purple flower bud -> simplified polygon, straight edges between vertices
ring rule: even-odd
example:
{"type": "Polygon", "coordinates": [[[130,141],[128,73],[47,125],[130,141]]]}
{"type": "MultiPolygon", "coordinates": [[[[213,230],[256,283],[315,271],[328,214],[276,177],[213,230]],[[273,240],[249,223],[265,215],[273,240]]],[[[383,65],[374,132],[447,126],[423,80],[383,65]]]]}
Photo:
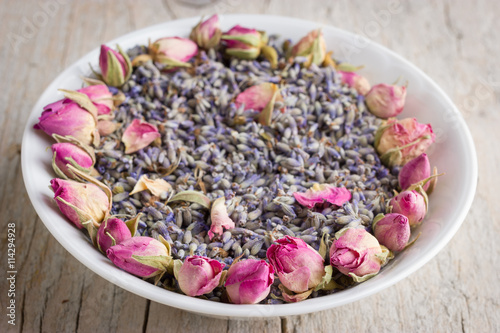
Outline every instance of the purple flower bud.
{"type": "Polygon", "coordinates": [[[55,178],[51,180],[51,186],[54,193],[54,198],[59,208],[64,215],[79,228],[83,228],[83,223],[93,223],[97,226],[102,222],[109,212],[110,208],[109,199],[104,191],[94,184],[77,182],[72,180],[64,180],[55,178]]]}
{"type": "Polygon", "coordinates": [[[427,205],[424,196],[419,193],[415,190],[410,191],[405,191],[400,193],[396,196],[392,198],[390,202],[390,206],[392,206],[392,213],[398,213],[404,215],[408,218],[410,227],[413,227],[421,223],[425,216],[427,212],[427,205]]]}
{"type": "Polygon", "coordinates": [[[44,111],[39,119],[39,123],[33,126],[36,129],[40,129],[49,135],[57,134],[61,136],[72,136],[85,144],[90,144],[100,137],[99,136],[96,127],[97,122],[93,115],[88,111],[82,108],[76,103],[73,102],[65,103],[64,100],[60,100],[44,107],[44,111]]]}
{"type": "Polygon", "coordinates": [[[156,239],[142,236],[128,238],[119,244],[110,247],[106,252],[107,257],[118,267],[134,275],[147,278],[163,273],[166,269],[171,260],[170,254],[166,246],[156,239]]]}
{"type": "Polygon", "coordinates": [[[410,237],[410,227],[408,218],[402,214],[393,213],[387,214],[380,220],[374,223],[374,234],[380,244],[385,246],[392,251],[402,251],[407,244],[410,237]]]}
{"type": "MultiPolygon", "coordinates": [[[[404,190],[408,189],[411,185],[415,184],[431,176],[431,169],[429,161],[427,154],[424,153],[410,161],[403,166],[399,174],[399,183],[400,187],[404,190]]],[[[423,186],[424,190],[427,190],[430,184],[427,183],[423,186]]]]}
{"type": "Polygon", "coordinates": [[[72,172],[68,169],[67,164],[70,164],[80,169],[84,169],[85,171],[90,172],[94,164],[94,157],[90,153],[90,151],[82,148],[72,143],[63,142],[59,143],[53,144],[51,148],[53,153],[53,163],[52,165],[57,175],[61,177],[67,177],[72,179],[76,178],[72,172]]]}
{"type": "Polygon", "coordinates": [[[274,272],[273,267],[263,260],[247,259],[232,264],[228,271],[225,285],[227,293],[231,302],[235,304],[254,304],[259,302],[266,298],[270,291],[271,286],[274,281],[274,272]]]}
{"type": "Polygon", "coordinates": [[[218,286],[225,264],[213,259],[201,256],[191,256],[186,258],[178,273],[178,281],[180,289],[188,296],[198,296],[209,293],[218,286]]]}
{"type": "Polygon", "coordinates": [[[100,226],[97,232],[97,243],[100,250],[104,253],[112,246],[119,244],[128,239],[132,237],[131,233],[125,222],[117,218],[109,218],[104,221],[100,226]]]}
{"type": "Polygon", "coordinates": [[[353,274],[357,277],[362,277],[378,273],[381,267],[382,261],[379,257],[382,253],[382,249],[376,238],[369,233],[364,229],[357,229],[349,228],[337,239],[333,241],[330,251],[330,261],[331,265],[339,270],[342,274],[349,275],[353,274]]]}
{"type": "Polygon", "coordinates": [[[217,14],[215,14],[208,19],[197,24],[192,30],[190,35],[190,39],[196,42],[199,47],[204,49],[208,49],[216,47],[220,43],[221,31],[219,25],[219,19],[217,14]]]}
{"type": "Polygon", "coordinates": [[[387,118],[396,116],[402,112],[405,103],[406,93],[406,86],[401,86],[382,84],[373,86],[366,96],[366,103],[370,112],[379,117],[387,119],[387,118]]]}
{"type": "Polygon", "coordinates": [[[298,293],[304,292],[311,288],[316,287],[321,281],[324,274],[324,260],[319,253],[299,238],[287,236],[277,240],[276,244],[272,244],[267,251],[267,258],[277,274],[281,283],[287,288],[292,291],[298,293]]]}
{"type": "Polygon", "coordinates": [[[99,60],[99,65],[101,69],[102,78],[106,84],[115,87],[119,87],[123,85],[129,78],[132,72],[132,66],[129,59],[128,55],[121,50],[117,45],[119,52],[116,51],[110,48],[105,45],[101,45],[101,48],[99,60]]]}

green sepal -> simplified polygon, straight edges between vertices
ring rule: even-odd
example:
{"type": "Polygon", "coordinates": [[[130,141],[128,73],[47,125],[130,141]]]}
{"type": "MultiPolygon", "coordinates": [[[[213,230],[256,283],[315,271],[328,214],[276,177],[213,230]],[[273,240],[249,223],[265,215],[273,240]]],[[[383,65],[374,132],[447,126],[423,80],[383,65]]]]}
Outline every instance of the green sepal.
{"type": "Polygon", "coordinates": [[[280,93],[279,89],[277,89],[274,93],[271,99],[264,108],[259,115],[258,119],[260,124],[264,125],[265,126],[269,126],[271,125],[272,117],[274,109],[275,102],[277,97],[280,93]]]}
{"type": "Polygon", "coordinates": [[[373,277],[379,273],[377,272],[378,273],[367,274],[363,276],[360,277],[354,274],[355,273],[350,273],[348,274],[354,281],[358,283],[363,282],[373,277]]]}
{"type": "Polygon", "coordinates": [[[328,242],[330,235],[327,233],[323,233],[322,237],[321,238],[319,249],[318,251],[322,258],[325,259],[328,252],[328,242]]]}
{"type": "Polygon", "coordinates": [[[374,230],[376,226],[377,223],[383,218],[384,218],[385,215],[382,213],[380,213],[376,215],[373,220],[372,225],[372,230],[374,230]]]}
{"type": "Polygon", "coordinates": [[[380,245],[382,252],[380,253],[375,254],[375,257],[381,261],[381,266],[385,265],[390,259],[394,258],[393,252],[383,245],[380,245]]]}
{"type": "Polygon", "coordinates": [[[178,259],[177,259],[173,261],[173,274],[176,280],[180,279],[179,278],[178,274],[183,264],[182,260],[178,259]]]}
{"type": "Polygon", "coordinates": [[[252,60],[256,59],[259,55],[260,53],[260,49],[258,48],[244,49],[231,48],[233,49],[226,49],[226,54],[237,57],[237,58],[247,60],[252,60]]]}
{"type": "Polygon", "coordinates": [[[168,67],[166,68],[169,69],[181,67],[185,67],[188,68],[193,66],[189,63],[179,61],[172,58],[167,57],[161,54],[160,54],[155,57],[155,61],[156,61],[168,67]]]}
{"type": "Polygon", "coordinates": [[[158,240],[165,246],[167,250],[168,256],[171,256],[171,244],[167,241],[166,241],[164,237],[160,234],[158,240]]]}
{"type": "Polygon", "coordinates": [[[103,78],[106,83],[111,86],[118,87],[122,86],[126,82],[124,72],[123,74],[123,69],[121,64],[115,55],[109,50],[107,51],[108,65],[108,70],[105,76],[103,72],[103,78]]]}
{"type": "Polygon", "coordinates": [[[170,199],[167,203],[178,201],[183,201],[196,203],[208,209],[210,208],[210,199],[201,192],[197,191],[193,191],[189,190],[190,191],[183,191],[178,193],[171,198],[170,199]]]}
{"type": "Polygon", "coordinates": [[[241,35],[223,35],[222,34],[221,39],[226,40],[232,40],[241,42],[247,44],[245,45],[250,45],[256,47],[260,47],[261,45],[262,39],[261,41],[261,36],[257,36],[253,34],[243,34],[241,35]]]}
{"type": "Polygon", "coordinates": [[[82,81],[88,86],[99,85],[105,85],[107,84],[103,81],[99,79],[95,79],[86,77],[81,77],[82,81]]]}
{"type": "Polygon", "coordinates": [[[132,258],[138,262],[147,266],[161,270],[166,270],[167,268],[170,264],[172,260],[173,260],[171,256],[146,256],[132,255],[132,258]]]}
{"type": "Polygon", "coordinates": [[[351,64],[347,63],[339,63],[341,64],[337,64],[337,69],[346,72],[354,72],[364,68],[364,65],[359,66],[355,66],[351,64]]]}
{"type": "Polygon", "coordinates": [[[54,198],[72,209],[77,215],[79,219],[81,225],[84,226],[87,224],[92,224],[98,226],[99,224],[98,222],[93,219],[90,215],[81,209],[63,199],[59,197],[54,198]]]}
{"type": "Polygon", "coordinates": [[[311,62],[319,66],[324,61],[325,53],[324,55],[324,50],[322,49],[321,40],[322,36],[321,31],[318,31],[318,35],[314,42],[312,46],[311,52],[312,56],[311,62]]]}
{"type": "Polygon", "coordinates": [[[276,49],[271,46],[265,45],[261,48],[261,53],[264,58],[269,61],[270,64],[273,69],[277,67],[278,61],[278,55],[276,49]]]}
{"type": "Polygon", "coordinates": [[[117,43],[116,48],[117,48],[119,53],[121,54],[124,59],[126,63],[126,68],[127,72],[125,75],[124,80],[125,82],[129,80],[131,75],[132,75],[132,65],[129,57],[127,53],[123,51],[119,45],[117,43]]]}
{"type": "Polygon", "coordinates": [[[135,217],[125,222],[126,225],[129,230],[130,230],[132,237],[134,237],[136,233],[139,221],[143,214],[144,213],[138,213],[135,217]]]}

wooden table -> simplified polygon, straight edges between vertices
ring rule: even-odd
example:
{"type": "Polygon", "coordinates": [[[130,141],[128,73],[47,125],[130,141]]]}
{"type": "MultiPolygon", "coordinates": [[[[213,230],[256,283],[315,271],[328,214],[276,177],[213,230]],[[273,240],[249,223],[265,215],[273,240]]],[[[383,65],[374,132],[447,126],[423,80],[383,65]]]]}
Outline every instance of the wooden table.
{"type": "Polygon", "coordinates": [[[265,0],[261,1],[219,0],[200,7],[185,4],[192,1],[80,1],[56,0],[22,1],[0,0],[0,14],[2,46],[0,54],[0,106],[1,140],[0,231],[2,262],[0,285],[0,332],[185,332],[263,332],[349,332],[368,331],[401,332],[428,331],[500,332],[500,326],[500,217],[497,191],[500,187],[499,123],[500,69],[498,65],[500,50],[500,3],[495,1],[429,1],[400,4],[396,1],[327,1],[321,0],[291,1],[265,0]],[[462,227],[443,251],[416,273],[396,285],[368,298],[339,308],[307,315],[248,322],[210,319],[143,299],[109,283],[76,261],[49,233],[32,209],[22,181],[20,155],[22,132],[32,106],[49,83],[66,67],[99,44],[134,30],[165,21],[213,13],[263,13],[304,18],[364,35],[393,50],[415,64],[436,81],[457,104],[466,119],[477,146],[480,175],[478,189],[473,205],[462,227]],[[18,271],[16,285],[16,326],[9,325],[6,316],[8,282],[4,276],[7,270],[7,233],[6,224],[16,222],[16,260],[18,271]]]}

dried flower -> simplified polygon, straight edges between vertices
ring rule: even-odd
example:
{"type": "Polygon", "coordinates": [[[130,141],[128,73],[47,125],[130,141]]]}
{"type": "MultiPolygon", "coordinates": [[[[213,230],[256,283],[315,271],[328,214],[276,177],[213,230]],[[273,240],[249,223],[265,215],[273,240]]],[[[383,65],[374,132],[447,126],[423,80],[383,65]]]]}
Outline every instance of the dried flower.
{"type": "Polygon", "coordinates": [[[419,124],[415,118],[407,118],[402,120],[398,120],[394,118],[389,118],[378,130],[375,137],[375,147],[383,163],[389,166],[400,165],[404,164],[425,152],[428,147],[435,141],[435,135],[430,124],[419,124]]]}
{"type": "Polygon", "coordinates": [[[338,73],[339,73],[341,77],[342,83],[346,84],[350,87],[355,89],[358,93],[358,94],[365,95],[370,91],[371,87],[369,82],[365,77],[358,74],[354,72],[342,71],[339,70],[338,73]]]}
{"type": "MultiPolygon", "coordinates": [[[[404,165],[400,171],[398,178],[400,187],[404,190],[408,189],[411,185],[416,184],[420,182],[425,180],[431,176],[431,169],[429,160],[427,154],[424,153],[410,161],[404,165]]],[[[423,189],[427,191],[428,195],[430,193],[429,187],[434,188],[437,181],[437,177],[433,177],[430,181],[423,184],[423,189]]],[[[437,168],[434,168],[433,175],[437,175],[437,168]]]]}
{"type": "Polygon", "coordinates": [[[223,35],[221,37],[225,44],[226,48],[225,52],[229,55],[242,59],[252,60],[257,58],[261,51],[262,46],[267,45],[267,35],[256,30],[243,27],[239,25],[236,25],[223,35]]]}
{"type": "Polygon", "coordinates": [[[34,129],[40,129],[49,135],[56,134],[62,136],[71,136],[85,144],[98,144],[99,140],[99,134],[96,127],[97,122],[95,116],[90,112],[74,102],[64,103],[64,100],[60,100],[44,107],[44,110],[39,120],[38,124],[34,125],[34,129]]]}
{"type": "Polygon", "coordinates": [[[166,70],[180,67],[192,67],[188,62],[191,58],[197,54],[198,50],[196,43],[189,39],[177,37],[165,37],[157,40],[149,46],[150,55],[152,56],[153,60],[164,65],[166,70]]]}
{"type": "Polygon", "coordinates": [[[155,196],[161,196],[162,193],[172,191],[172,186],[167,182],[163,179],[159,178],[154,180],[150,180],[147,175],[142,175],[139,179],[133,189],[128,195],[132,195],[141,191],[148,190],[155,196]]]}
{"type": "Polygon", "coordinates": [[[222,235],[223,231],[223,228],[228,229],[233,229],[235,226],[234,222],[232,221],[227,212],[227,209],[225,205],[225,197],[220,197],[213,202],[211,210],[211,226],[208,234],[211,240],[215,234],[222,235]]]}
{"type": "MultiPolygon", "coordinates": [[[[106,85],[92,85],[79,89],[76,91],[84,94],[88,96],[91,102],[96,106],[98,115],[109,115],[114,108],[114,103],[113,96],[106,85]]],[[[71,100],[66,98],[65,102],[69,102],[71,100]]]]}
{"type": "Polygon", "coordinates": [[[79,179],[68,169],[67,164],[70,164],[84,172],[89,173],[93,170],[93,166],[95,162],[95,157],[93,151],[93,149],[86,145],[80,144],[76,142],[73,143],[69,142],[63,142],[59,143],[53,144],[51,148],[53,153],[52,166],[57,176],[67,180],[69,178],[77,180],[79,179]]]}
{"type": "Polygon", "coordinates": [[[410,227],[413,227],[421,223],[423,220],[427,212],[427,200],[424,190],[422,194],[417,190],[408,190],[400,193],[391,199],[390,204],[392,207],[392,213],[398,213],[404,215],[408,218],[410,227]]]}
{"type": "Polygon", "coordinates": [[[99,226],[111,209],[109,197],[103,190],[94,184],[82,183],[71,180],[56,179],[51,179],[51,186],[54,193],[54,198],[59,208],[64,215],[79,228],[82,228],[85,224],[92,223],[96,226],[99,226]]]}
{"type": "Polygon", "coordinates": [[[330,250],[330,261],[331,265],[339,270],[343,274],[351,276],[358,282],[371,277],[378,273],[384,260],[380,257],[384,254],[376,238],[363,229],[356,229],[350,228],[342,232],[336,234],[337,239],[334,240],[330,250]]]}
{"type": "Polygon", "coordinates": [[[406,93],[406,86],[401,86],[382,84],[378,84],[373,86],[366,96],[365,100],[369,110],[372,114],[385,119],[396,116],[402,112],[405,103],[406,93]]]}
{"type": "Polygon", "coordinates": [[[155,140],[162,137],[155,126],[144,121],[138,119],[134,119],[131,123],[125,130],[122,136],[122,141],[125,146],[125,153],[130,154],[148,146],[150,144],[155,140]]]}
{"type": "Polygon", "coordinates": [[[208,19],[204,21],[200,21],[192,30],[190,35],[190,39],[196,42],[199,47],[205,49],[215,48],[219,44],[222,33],[220,29],[219,18],[217,14],[215,14],[208,19]]]}
{"type": "Polygon", "coordinates": [[[98,132],[101,137],[110,135],[111,134],[116,131],[119,127],[117,123],[112,121],[108,119],[104,119],[102,120],[98,120],[97,125],[98,132]]]}
{"type": "Polygon", "coordinates": [[[264,125],[268,126],[271,124],[272,114],[276,102],[283,102],[283,98],[279,90],[278,86],[272,83],[267,82],[254,86],[250,87],[237,95],[235,102],[237,107],[244,105],[245,109],[247,110],[251,109],[260,112],[259,118],[259,122],[264,125]]]}
{"type": "Polygon", "coordinates": [[[178,273],[177,279],[181,290],[188,296],[198,296],[209,293],[219,284],[225,264],[213,259],[201,256],[189,256],[184,261],[178,273]]]}
{"type": "Polygon", "coordinates": [[[313,208],[317,204],[326,201],[330,203],[338,206],[342,206],[346,202],[348,202],[351,198],[351,192],[347,189],[343,187],[337,187],[333,185],[327,184],[319,184],[315,183],[313,186],[304,193],[297,192],[293,193],[294,197],[300,204],[309,208],[313,208]]]}
{"type": "Polygon", "coordinates": [[[154,238],[139,236],[127,239],[119,244],[110,247],[106,252],[107,257],[118,267],[130,273],[141,277],[148,278],[164,273],[171,262],[170,252],[168,248],[162,243],[154,238]]]}
{"type": "Polygon", "coordinates": [[[118,87],[122,86],[130,77],[132,73],[132,66],[129,58],[127,54],[121,50],[121,48],[117,45],[118,52],[110,48],[105,45],[101,45],[99,60],[99,64],[101,71],[101,76],[103,80],[106,84],[111,86],[118,87]]]}
{"type": "Polygon", "coordinates": [[[308,245],[302,239],[288,236],[279,239],[269,247],[266,254],[268,259],[278,276],[281,283],[288,289],[294,292],[299,293],[307,291],[308,289],[316,287],[321,281],[324,274],[324,260],[318,252],[308,245]]]}
{"type": "Polygon", "coordinates": [[[307,68],[310,64],[321,65],[325,59],[326,55],[326,44],[321,29],[317,29],[310,32],[304,37],[295,45],[293,47],[291,51],[291,56],[294,57],[300,56],[307,57],[308,61],[304,64],[307,68]]]}
{"type": "Polygon", "coordinates": [[[105,219],[105,221],[101,223],[97,232],[97,244],[100,251],[104,253],[112,246],[119,244],[128,239],[132,237],[131,232],[126,223],[120,219],[112,217],[105,219]]]}
{"type": "Polygon", "coordinates": [[[266,298],[270,291],[271,286],[274,281],[274,272],[273,267],[263,260],[247,259],[232,264],[228,271],[225,285],[227,293],[231,303],[236,304],[254,304],[259,302],[266,298]]]}
{"type": "Polygon", "coordinates": [[[381,245],[382,244],[392,251],[402,251],[408,243],[410,236],[410,226],[408,218],[404,215],[396,213],[390,213],[379,219],[376,219],[373,224],[374,235],[381,245]]]}

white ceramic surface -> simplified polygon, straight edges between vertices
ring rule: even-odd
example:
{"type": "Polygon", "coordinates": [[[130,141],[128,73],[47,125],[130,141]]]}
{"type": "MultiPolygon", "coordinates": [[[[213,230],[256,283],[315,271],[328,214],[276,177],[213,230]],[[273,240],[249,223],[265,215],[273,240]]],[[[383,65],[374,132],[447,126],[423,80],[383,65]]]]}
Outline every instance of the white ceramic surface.
{"type": "MultiPolygon", "coordinates": [[[[427,75],[406,60],[389,50],[364,38],[330,26],[322,26],[328,47],[339,58],[354,64],[362,64],[366,66],[361,72],[373,83],[391,83],[399,77],[409,82],[406,107],[400,118],[414,116],[422,123],[431,123],[437,135],[437,140],[429,154],[432,165],[436,165],[441,172],[447,172],[439,180],[437,189],[430,198],[430,210],[427,218],[417,231],[422,233],[419,240],[410,248],[397,256],[375,277],[353,288],[330,295],[293,304],[273,305],[236,305],[217,303],[185,296],[156,287],[115,267],[89,243],[81,232],[65,219],[59,212],[48,187],[50,179],[55,177],[50,165],[51,153],[45,149],[53,143],[45,134],[32,128],[45,105],[62,97],[57,88],[74,89],[81,87],[81,76],[89,75],[89,62],[97,67],[99,50],[97,48],[69,67],[50,84],[34,106],[25,129],[22,145],[22,169],[26,188],[32,203],[40,218],[55,238],[78,260],[94,272],[111,282],[133,293],[163,304],[211,316],[231,318],[256,318],[293,315],[314,312],[338,306],[362,299],[394,284],[420,268],[438,253],[449,241],[463,222],[471,205],[475,193],[477,178],[477,160],[472,138],[463,119],[450,99],[427,75]]],[[[320,27],[318,23],[291,18],[259,15],[223,15],[221,21],[223,31],[237,24],[279,34],[283,37],[296,41],[309,31],[320,27]]],[[[200,18],[193,18],[169,22],[133,32],[106,44],[111,45],[118,43],[123,49],[165,36],[186,36],[200,18]]]]}

